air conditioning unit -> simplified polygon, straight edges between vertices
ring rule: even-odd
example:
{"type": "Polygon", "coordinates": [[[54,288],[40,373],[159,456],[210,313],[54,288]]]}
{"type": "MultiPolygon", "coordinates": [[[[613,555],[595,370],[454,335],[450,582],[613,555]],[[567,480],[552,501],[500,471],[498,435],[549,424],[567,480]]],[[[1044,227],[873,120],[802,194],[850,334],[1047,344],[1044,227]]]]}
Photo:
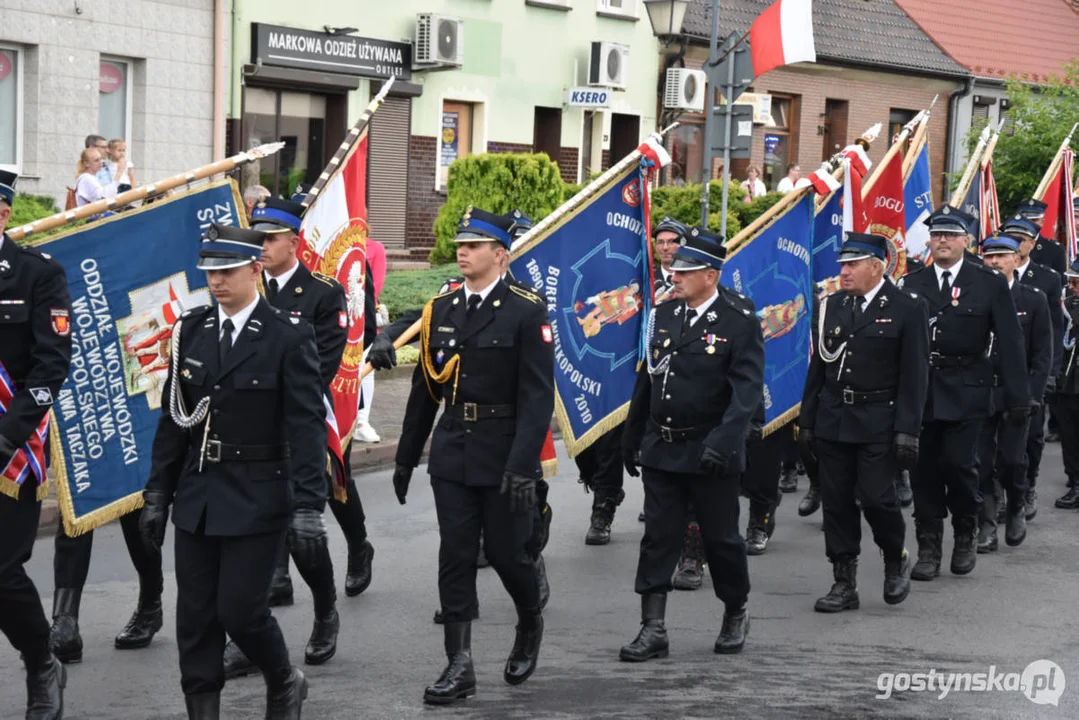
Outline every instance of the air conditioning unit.
{"type": "Polygon", "coordinates": [[[463,23],[462,19],[431,13],[422,13],[417,15],[415,30],[414,57],[414,65],[424,67],[461,67],[463,63],[463,23]]]}
{"type": "Polygon", "coordinates": [[[591,53],[588,85],[593,86],[607,87],[619,89],[626,89],[628,73],[629,46],[598,41],[591,44],[591,53]]]}
{"type": "Polygon", "coordinates": [[[706,73],[700,70],[694,70],[682,68],[669,68],[666,72],[666,82],[664,98],[664,108],[670,110],[678,110],[696,112],[702,112],[704,108],[706,93],[707,78],[706,73]]]}

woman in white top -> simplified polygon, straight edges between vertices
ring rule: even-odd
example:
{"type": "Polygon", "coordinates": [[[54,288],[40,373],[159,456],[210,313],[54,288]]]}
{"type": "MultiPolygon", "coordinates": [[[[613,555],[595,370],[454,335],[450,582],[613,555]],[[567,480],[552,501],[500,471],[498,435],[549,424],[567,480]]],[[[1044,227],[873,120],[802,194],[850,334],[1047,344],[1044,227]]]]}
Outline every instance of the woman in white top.
{"type": "Polygon", "coordinates": [[[747,191],[747,202],[753,198],[764,196],[767,192],[765,185],[760,178],[760,170],[755,166],[750,166],[747,171],[747,179],[741,183],[741,187],[747,191]]]}
{"type": "Polygon", "coordinates": [[[77,169],[77,178],[75,187],[77,207],[80,207],[117,194],[119,181],[126,171],[126,165],[122,164],[117,168],[117,172],[112,177],[112,182],[103,186],[96,176],[103,164],[102,154],[98,149],[91,147],[83,150],[77,169]]]}
{"type": "Polygon", "coordinates": [[[111,139],[108,144],[108,155],[104,161],[105,166],[108,171],[110,178],[116,179],[119,184],[119,192],[123,192],[136,186],[133,163],[126,157],[126,142],[122,139],[111,139]],[[126,165],[126,170],[120,172],[120,167],[126,165]]]}

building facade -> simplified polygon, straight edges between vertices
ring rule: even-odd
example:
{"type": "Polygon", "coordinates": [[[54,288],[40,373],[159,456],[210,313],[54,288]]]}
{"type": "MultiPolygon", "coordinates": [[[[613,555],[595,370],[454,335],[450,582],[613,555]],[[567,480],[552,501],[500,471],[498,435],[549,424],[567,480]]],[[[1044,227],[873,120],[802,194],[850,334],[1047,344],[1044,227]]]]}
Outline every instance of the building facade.
{"type": "Polygon", "coordinates": [[[505,0],[481,3],[470,0],[400,0],[390,3],[321,3],[305,5],[277,0],[233,0],[228,138],[230,151],[279,138],[287,143],[284,151],[244,177],[244,183],[258,181],[277,194],[287,194],[300,182],[313,182],[348,129],[389,76],[396,78],[388,100],[373,118],[370,129],[368,206],[370,231],[394,256],[423,255],[433,243],[432,223],[445,200],[447,167],[458,157],[485,152],[545,152],[558,163],[564,180],[577,183],[630,151],[656,127],[653,65],[657,46],[641,0],[505,0]],[[589,85],[589,71],[600,73],[597,84],[589,85]],[[593,62],[593,42],[598,45],[599,62],[593,62]]]}
{"type": "Polygon", "coordinates": [[[214,0],[114,0],[108,4],[83,0],[41,0],[34,2],[0,0],[0,167],[20,172],[19,191],[54,197],[62,208],[68,186],[74,185],[78,160],[88,133],[127,141],[127,154],[139,183],[161,178],[210,162],[214,154],[214,0]]]}

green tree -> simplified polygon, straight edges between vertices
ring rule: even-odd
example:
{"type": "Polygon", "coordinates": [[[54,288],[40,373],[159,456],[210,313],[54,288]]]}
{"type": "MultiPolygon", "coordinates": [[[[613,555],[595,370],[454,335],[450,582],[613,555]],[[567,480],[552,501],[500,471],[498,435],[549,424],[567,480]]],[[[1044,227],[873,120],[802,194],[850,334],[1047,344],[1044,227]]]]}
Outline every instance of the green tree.
{"type": "MultiPolygon", "coordinates": [[[[1011,216],[1020,201],[1032,196],[1065,137],[1079,118],[1079,64],[1071,63],[1063,66],[1063,76],[1051,76],[1049,84],[1033,85],[1023,81],[1021,77],[1013,77],[1007,82],[1006,91],[1011,105],[1008,114],[1015,126],[1002,132],[995,148],[993,158],[993,172],[1003,217],[1011,216]]],[[[967,139],[968,148],[973,151],[984,123],[972,127],[967,139]]]]}

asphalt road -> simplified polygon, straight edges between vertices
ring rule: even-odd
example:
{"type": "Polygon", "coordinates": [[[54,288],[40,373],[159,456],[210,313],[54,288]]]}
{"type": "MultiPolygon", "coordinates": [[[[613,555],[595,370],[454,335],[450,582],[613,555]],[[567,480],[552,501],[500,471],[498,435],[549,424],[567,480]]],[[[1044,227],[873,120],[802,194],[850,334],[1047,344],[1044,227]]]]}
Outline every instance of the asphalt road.
{"type": "MultiPolygon", "coordinates": [[[[340,601],[343,628],[337,657],[325,666],[308,669],[311,691],[303,717],[322,720],[453,717],[486,718],[1079,718],[1079,615],[1074,611],[1079,593],[1079,515],[1051,507],[1063,488],[1059,445],[1049,445],[1043,465],[1041,509],[1023,546],[980,557],[975,572],[963,578],[946,573],[951,538],[945,544],[945,575],[931,583],[916,583],[906,603],[891,608],[881,600],[882,562],[866,526],[860,573],[861,610],[835,615],[815,614],[812,603],[831,586],[830,568],[824,557],[820,517],[797,518],[797,495],[787,495],[778,513],[777,531],[766,555],[752,559],[751,634],[744,654],[718,657],[711,651],[723,611],[708,582],[698,592],[673,594],[668,605],[671,656],[637,666],[618,662],[617,653],[638,631],[639,601],[632,589],[642,525],[636,521],[643,497],[639,481],[627,479],[627,498],[616,519],[610,546],[584,546],[590,501],[577,484],[573,462],[561,456],[561,475],[552,483],[553,529],[546,556],[553,591],[539,669],[528,683],[514,689],[501,681],[501,668],[513,640],[514,610],[492,569],[479,571],[481,619],[473,628],[473,650],[479,682],[478,696],[457,707],[433,709],[422,706],[422,689],[436,679],[444,663],[441,630],[430,623],[437,601],[437,530],[433,500],[420,468],[407,506],[401,508],[393,497],[388,471],[366,475],[359,480],[376,552],[374,582],[364,596],[340,601]],[[1029,663],[1044,659],[1058,664],[1051,681],[1061,694],[1040,689],[1036,704],[1019,690],[904,692],[909,673],[1023,673],[1029,663]],[[881,673],[898,689],[887,698],[878,698],[881,673]],[[1059,706],[1044,703],[1059,696],[1059,706]]],[[[66,717],[89,720],[184,719],[178,676],[174,626],[175,587],[170,556],[166,560],[166,625],[149,649],[117,652],[111,640],[132,612],[138,591],[119,529],[115,524],[99,532],[82,611],[84,662],[69,667],[66,717]]],[[[229,682],[223,697],[223,718],[261,718],[265,702],[261,677],[229,682]]],[[[16,653],[0,643],[0,718],[22,718],[23,674],[16,653]]],[[[311,623],[311,598],[296,574],[298,604],[276,611],[295,660],[300,660],[311,623]]],[[[28,570],[51,603],[52,538],[40,539],[28,570]]],[[[343,583],[344,543],[331,518],[331,541],[343,583]]],[[[1018,681],[997,675],[1002,688],[1018,681]]],[[[908,526],[908,548],[916,547],[908,526]]]]}

